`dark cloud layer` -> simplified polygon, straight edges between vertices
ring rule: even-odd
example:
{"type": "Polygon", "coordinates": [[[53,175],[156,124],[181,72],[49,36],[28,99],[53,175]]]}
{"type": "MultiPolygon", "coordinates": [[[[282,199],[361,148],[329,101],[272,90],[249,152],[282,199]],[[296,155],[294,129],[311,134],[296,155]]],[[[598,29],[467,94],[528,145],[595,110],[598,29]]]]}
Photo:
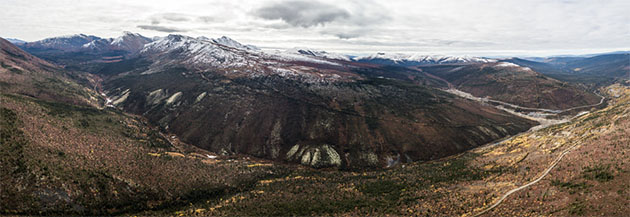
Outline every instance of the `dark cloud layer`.
{"type": "Polygon", "coordinates": [[[156,25],[166,21],[167,22],[182,22],[191,21],[191,19],[188,15],[184,14],[176,13],[158,13],[150,17],[151,23],[154,25],[156,25]]]}
{"type": "Polygon", "coordinates": [[[162,19],[169,21],[178,22],[180,22],[189,21],[190,19],[187,15],[183,14],[173,13],[165,13],[160,15],[162,19]]]}
{"type": "Polygon", "coordinates": [[[204,23],[209,23],[213,22],[217,20],[215,17],[209,16],[201,16],[196,19],[204,23]]]}
{"type": "Polygon", "coordinates": [[[138,25],[137,27],[141,29],[150,30],[156,31],[169,33],[178,32],[187,32],[187,30],[175,28],[162,26],[156,25],[138,25]]]}
{"type": "Polygon", "coordinates": [[[263,7],[253,12],[253,14],[258,17],[269,20],[275,20],[279,19],[293,26],[310,27],[325,24],[336,20],[350,17],[350,13],[343,9],[335,6],[314,1],[286,1],[288,2],[275,3],[271,5],[263,7]]]}
{"type": "Polygon", "coordinates": [[[183,1],[151,0],[124,1],[114,4],[108,1],[47,0],[11,1],[1,1],[4,13],[0,13],[1,36],[32,40],[79,32],[108,37],[117,37],[121,31],[137,31],[146,35],[163,35],[174,33],[214,36],[227,35],[262,46],[275,46],[285,48],[308,45],[326,50],[341,52],[395,51],[454,54],[470,54],[506,52],[534,55],[547,54],[601,52],[619,49],[629,50],[630,27],[628,11],[630,0],[607,0],[603,3],[592,0],[508,0],[494,1],[480,0],[458,1],[430,0],[417,1],[389,0],[190,0],[183,1]]]}

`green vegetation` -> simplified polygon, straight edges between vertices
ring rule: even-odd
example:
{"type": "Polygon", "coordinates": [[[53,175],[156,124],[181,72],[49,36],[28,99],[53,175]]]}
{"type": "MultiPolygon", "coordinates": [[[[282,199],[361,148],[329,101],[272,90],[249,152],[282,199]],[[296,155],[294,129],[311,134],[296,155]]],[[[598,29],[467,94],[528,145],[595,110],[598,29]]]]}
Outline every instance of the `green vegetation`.
{"type": "Polygon", "coordinates": [[[349,198],[345,198],[338,200],[327,200],[323,198],[320,200],[313,201],[301,200],[284,201],[276,203],[263,203],[258,209],[252,210],[245,210],[245,214],[253,216],[287,216],[287,214],[295,216],[329,215],[331,214],[347,212],[359,208],[365,208],[374,207],[373,205],[363,200],[349,198]]]}
{"type": "MultiPolygon", "coordinates": [[[[13,209],[18,209],[35,201],[32,195],[23,195],[23,191],[34,187],[33,175],[29,171],[28,159],[25,154],[25,150],[28,142],[23,133],[18,127],[22,124],[14,111],[6,108],[0,108],[0,181],[0,188],[2,192],[0,195],[0,203],[4,207],[10,207],[13,209]]],[[[0,213],[6,212],[10,212],[10,210],[0,210],[0,213]]]]}
{"type": "Polygon", "coordinates": [[[24,161],[24,155],[23,151],[24,147],[27,143],[22,131],[17,128],[21,124],[15,112],[6,108],[0,108],[0,155],[1,175],[24,173],[27,168],[24,161]]]}
{"type": "Polygon", "coordinates": [[[397,201],[400,197],[403,190],[405,186],[401,184],[395,182],[391,180],[382,180],[365,183],[358,188],[359,191],[373,197],[382,197],[386,201],[391,201],[389,202],[397,201]]]}
{"type": "Polygon", "coordinates": [[[147,126],[141,121],[117,112],[72,105],[42,101],[28,97],[0,95],[0,181],[0,207],[0,214],[47,215],[116,215],[143,212],[162,213],[169,210],[179,210],[191,203],[210,201],[248,190],[260,179],[268,178],[270,174],[285,174],[279,170],[263,167],[247,168],[244,162],[232,162],[209,164],[201,162],[199,158],[185,153],[167,158],[148,154],[168,151],[179,153],[154,129],[147,126]],[[20,115],[31,115],[38,118],[21,120],[20,115]],[[59,138],[64,138],[65,143],[54,143],[59,138]],[[33,132],[30,127],[37,129],[33,132]]]}
{"type": "Polygon", "coordinates": [[[53,102],[48,101],[36,100],[35,102],[48,110],[48,115],[54,116],[60,118],[68,117],[76,113],[80,113],[83,115],[93,115],[104,114],[104,111],[91,107],[78,106],[65,103],[53,102]]]}
{"type": "Polygon", "coordinates": [[[434,184],[445,182],[463,181],[480,180],[492,174],[505,172],[505,168],[494,168],[488,171],[468,166],[468,162],[478,155],[474,154],[467,154],[450,160],[445,162],[434,162],[426,164],[419,168],[423,178],[434,184]]]}
{"type": "Polygon", "coordinates": [[[595,180],[601,182],[606,182],[611,180],[615,177],[614,176],[610,170],[610,165],[598,165],[590,167],[585,167],[582,172],[583,177],[586,179],[591,180],[595,180]]]}
{"type": "Polygon", "coordinates": [[[25,72],[17,68],[11,67],[13,66],[8,65],[3,62],[0,62],[0,66],[3,68],[7,69],[11,72],[17,74],[22,74],[25,72]]]}
{"type": "Polygon", "coordinates": [[[584,202],[576,200],[576,201],[571,203],[568,208],[568,213],[571,215],[582,215],[584,214],[586,209],[586,204],[585,206],[584,202]]]}
{"type": "Polygon", "coordinates": [[[585,182],[575,183],[570,181],[566,182],[564,182],[557,180],[552,180],[551,183],[552,187],[553,186],[559,187],[566,190],[571,194],[574,194],[578,192],[583,191],[593,186],[585,182]]]}
{"type": "MultiPolygon", "coordinates": [[[[466,154],[459,157],[432,162],[408,164],[404,167],[398,167],[388,170],[378,170],[358,172],[299,169],[282,178],[257,185],[250,191],[238,195],[243,198],[236,202],[223,205],[208,215],[259,215],[282,216],[293,215],[297,216],[314,215],[337,215],[341,214],[358,215],[409,215],[401,207],[415,206],[422,199],[439,200],[454,196],[433,190],[442,186],[448,186],[455,183],[482,179],[491,175],[502,173],[505,169],[497,169],[486,171],[470,165],[470,160],[474,158],[476,154],[466,154]]],[[[210,209],[214,204],[206,205],[200,204],[194,208],[210,209]]],[[[438,214],[427,209],[426,214],[438,214]]]]}

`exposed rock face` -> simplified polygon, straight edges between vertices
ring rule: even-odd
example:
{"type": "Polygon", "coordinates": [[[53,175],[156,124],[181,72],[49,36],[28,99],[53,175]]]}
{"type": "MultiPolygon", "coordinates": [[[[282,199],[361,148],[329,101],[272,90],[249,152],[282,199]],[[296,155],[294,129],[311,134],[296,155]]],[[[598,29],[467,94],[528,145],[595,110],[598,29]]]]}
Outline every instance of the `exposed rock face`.
{"type": "Polygon", "coordinates": [[[150,92],[147,97],[146,102],[146,103],[150,105],[154,105],[159,104],[162,100],[166,98],[167,96],[164,90],[162,89],[157,89],[157,90],[150,92]]]}
{"type": "Polygon", "coordinates": [[[128,98],[130,93],[129,89],[125,89],[121,94],[114,97],[112,104],[114,105],[118,105],[122,103],[128,98]]]}
{"type": "Polygon", "coordinates": [[[300,163],[304,165],[309,166],[316,168],[331,167],[339,167],[342,163],[340,155],[330,146],[326,144],[320,145],[304,145],[296,144],[287,152],[286,156],[286,160],[300,163]]]}
{"type": "Polygon", "coordinates": [[[195,101],[195,103],[197,103],[201,101],[205,97],[207,93],[206,92],[202,92],[204,93],[199,94],[195,101]]]}
{"type": "Polygon", "coordinates": [[[169,97],[166,101],[166,105],[171,105],[177,102],[182,96],[182,92],[178,92],[174,94],[169,97]]]}

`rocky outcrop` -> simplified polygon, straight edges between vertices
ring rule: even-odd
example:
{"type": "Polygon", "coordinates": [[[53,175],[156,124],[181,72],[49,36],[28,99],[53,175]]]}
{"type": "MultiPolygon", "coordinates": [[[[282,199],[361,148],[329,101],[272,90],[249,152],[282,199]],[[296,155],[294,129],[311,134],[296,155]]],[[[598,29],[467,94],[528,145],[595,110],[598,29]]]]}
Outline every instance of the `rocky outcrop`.
{"type": "Polygon", "coordinates": [[[337,151],[333,149],[330,145],[325,144],[319,145],[304,145],[296,144],[287,152],[286,156],[286,160],[289,161],[301,163],[303,165],[310,166],[315,168],[334,167],[339,167],[342,163],[341,158],[337,151]]]}

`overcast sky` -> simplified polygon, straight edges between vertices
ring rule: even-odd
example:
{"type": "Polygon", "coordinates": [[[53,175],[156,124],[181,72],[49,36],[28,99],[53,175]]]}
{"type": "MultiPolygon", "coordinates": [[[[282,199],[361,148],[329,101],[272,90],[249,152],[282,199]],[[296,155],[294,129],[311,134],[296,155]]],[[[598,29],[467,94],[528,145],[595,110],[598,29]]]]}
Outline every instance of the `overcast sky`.
{"type": "Polygon", "coordinates": [[[136,32],[148,36],[161,36],[172,34],[213,37],[228,36],[238,41],[268,49],[279,49],[297,47],[306,47],[350,54],[368,54],[378,52],[392,52],[432,54],[477,55],[493,56],[500,55],[540,55],[593,53],[620,50],[630,50],[630,0],[461,0],[457,1],[441,0],[307,0],[249,0],[212,1],[208,0],[142,0],[0,0],[0,37],[16,38],[31,41],[55,36],[82,33],[105,37],[116,37],[124,31],[136,32]]]}

